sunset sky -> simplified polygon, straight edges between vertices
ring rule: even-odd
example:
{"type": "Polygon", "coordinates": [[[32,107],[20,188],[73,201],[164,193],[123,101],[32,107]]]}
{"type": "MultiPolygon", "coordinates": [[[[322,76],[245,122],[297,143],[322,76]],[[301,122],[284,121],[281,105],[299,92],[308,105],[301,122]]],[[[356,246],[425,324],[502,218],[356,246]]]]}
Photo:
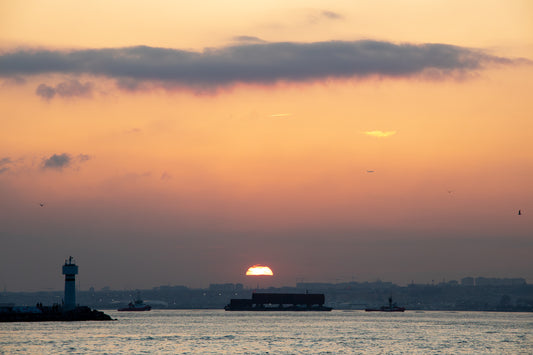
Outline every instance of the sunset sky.
{"type": "Polygon", "coordinates": [[[265,286],[293,285],[297,282],[391,281],[399,284],[437,282],[469,276],[533,278],[533,2],[528,0],[486,1],[435,0],[295,1],[60,1],[0,0],[0,288],[15,291],[63,289],[62,264],[71,254],[78,264],[80,288],[142,289],[163,285],[206,287],[211,283],[234,282],[255,285],[244,273],[252,264],[268,265],[274,273],[265,286]]]}

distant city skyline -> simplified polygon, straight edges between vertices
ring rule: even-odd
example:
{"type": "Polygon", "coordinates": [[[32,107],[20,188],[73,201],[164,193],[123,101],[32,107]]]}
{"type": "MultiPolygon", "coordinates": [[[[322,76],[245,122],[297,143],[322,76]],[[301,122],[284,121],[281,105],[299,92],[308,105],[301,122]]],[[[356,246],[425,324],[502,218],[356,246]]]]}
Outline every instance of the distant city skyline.
{"type": "MultiPolygon", "coordinates": [[[[355,277],[348,279],[338,278],[325,279],[321,280],[301,277],[294,280],[294,282],[288,281],[284,283],[281,278],[276,279],[274,276],[246,276],[236,277],[234,281],[210,282],[206,284],[176,284],[168,283],[139,286],[132,285],[126,286],[107,284],[99,280],[94,284],[89,283],[78,276],[76,283],[76,289],[80,291],[87,291],[91,289],[100,291],[105,289],[114,290],[135,290],[150,289],[167,286],[172,287],[182,286],[192,289],[207,289],[217,285],[241,285],[246,289],[293,287],[303,284],[312,284],[337,285],[353,283],[390,283],[402,287],[414,284],[419,285],[431,285],[448,284],[452,282],[456,282],[461,285],[476,285],[480,279],[483,284],[498,282],[504,284],[513,282],[533,284],[533,281],[520,276],[508,277],[469,275],[462,276],[462,277],[421,280],[412,279],[406,282],[398,282],[378,277],[371,279],[358,279],[355,277]]],[[[2,285],[2,292],[29,292],[52,291],[63,291],[64,287],[64,277],[53,282],[54,287],[32,288],[20,289],[10,289],[6,283],[2,285]]]]}
{"type": "Polygon", "coordinates": [[[272,286],[290,285],[302,280],[322,282],[387,280],[402,285],[473,276],[496,277],[522,277],[533,283],[533,105],[530,98],[533,91],[533,3],[528,0],[490,1],[472,0],[402,1],[253,1],[145,2],[0,0],[0,287],[10,290],[62,289],[61,263],[72,255],[79,266],[78,280],[83,287],[149,288],[165,284],[204,288],[211,283],[237,282],[252,283],[243,275],[252,264],[268,265],[273,271],[272,286]]]}

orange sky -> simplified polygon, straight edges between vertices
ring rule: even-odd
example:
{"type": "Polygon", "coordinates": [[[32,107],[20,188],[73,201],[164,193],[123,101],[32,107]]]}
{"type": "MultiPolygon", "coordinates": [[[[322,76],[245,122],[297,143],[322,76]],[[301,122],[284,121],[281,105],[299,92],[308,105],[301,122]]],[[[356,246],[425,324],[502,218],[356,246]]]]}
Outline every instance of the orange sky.
{"type": "MultiPolygon", "coordinates": [[[[478,276],[497,277],[524,277],[532,283],[533,177],[533,64],[533,7],[529,1],[411,1],[399,3],[395,1],[315,1],[201,2],[195,5],[178,1],[134,2],[0,1],[0,238],[5,246],[0,253],[0,280],[8,289],[24,290],[62,287],[57,265],[70,254],[77,258],[85,287],[140,288],[172,283],[203,287],[212,282],[247,282],[243,275],[248,265],[263,263],[276,270],[275,284],[293,284],[295,280],[318,281],[384,279],[399,283],[478,276]],[[93,72],[48,71],[45,64],[36,72],[15,72],[24,62],[1,61],[11,53],[23,53],[22,49],[51,51],[122,48],[140,45],[202,53],[207,48],[231,48],[252,42],[261,49],[270,43],[307,44],[335,41],[336,45],[361,40],[398,44],[440,43],[478,51],[510,62],[489,61],[472,70],[430,71],[392,76],[385,72],[293,79],[288,73],[275,83],[265,80],[247,81],[238,75],[231,84],[188,84],[129,78],[141,87],[120,87],[121,77],[93,72]],[[368,135],[371,131],[393,132],[384,138],[368,135]],[[36,93],[42,84],[55,94],[36,93]],[[22,267],[22,254],[33,261],[22,267]]],[[[313,58],[303,56],[302,67],[312,64],[313,58]]]]}

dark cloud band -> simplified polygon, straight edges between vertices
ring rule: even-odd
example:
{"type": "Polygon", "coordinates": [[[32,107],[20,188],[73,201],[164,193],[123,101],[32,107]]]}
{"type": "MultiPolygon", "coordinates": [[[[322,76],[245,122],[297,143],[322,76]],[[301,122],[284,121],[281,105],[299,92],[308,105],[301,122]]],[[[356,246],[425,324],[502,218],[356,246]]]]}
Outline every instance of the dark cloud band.
{"type": "MultiPolygon", "coordinates": [[[[160,82],[166,85],[193,87],[215,87],[240,83],[268,84],[281,81],[296,82],[334,78],[349,78],[375,75],[389,77],[407,77],[430,72],[441,76],[478,70],[488,63],[513,64],[513,59],[492,56],[481,51],[462,47],[440,44],[399,44],[367,40],[351,42],[336,41],[309,43],[248,43],[200,52],[142,46],[122,48],[94,49],[68,51],[36,50],[22,50],[0,54],[0,77],[15,77],[57,73],[78,75],[83,74],[113,78],[126,87],[134,89],[141,82],[160,82]]],[[[42,95],[51,95],[51,91],[43,86],[42,95]]]]}

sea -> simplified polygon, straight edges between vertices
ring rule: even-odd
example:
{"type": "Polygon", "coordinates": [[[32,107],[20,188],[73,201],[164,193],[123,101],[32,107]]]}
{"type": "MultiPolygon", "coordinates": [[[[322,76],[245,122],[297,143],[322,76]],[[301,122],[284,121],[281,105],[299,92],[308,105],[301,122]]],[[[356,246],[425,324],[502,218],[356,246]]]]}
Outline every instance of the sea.
{"type": "Polygon", "coordinates": [[[153,310],[148,312],[128,312],[106,311],[115,321],[18,323],[0,323],[0,354],[7,354],[533,354],[533,313],[409,311],[398,313],[388,313],[334,310],[330,312],[226,312],[222,310],[153,310]]]}

